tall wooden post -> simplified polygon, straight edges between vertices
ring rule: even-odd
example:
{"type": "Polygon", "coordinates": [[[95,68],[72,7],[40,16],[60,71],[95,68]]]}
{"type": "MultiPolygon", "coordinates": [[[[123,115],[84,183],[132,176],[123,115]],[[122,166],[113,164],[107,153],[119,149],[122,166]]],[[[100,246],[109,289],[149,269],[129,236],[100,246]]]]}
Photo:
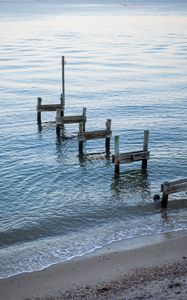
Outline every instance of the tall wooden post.
{"type": "MultiPolygon", "coordinates": [[[[65,66],[64,68],[65,64],[65,58],[66,57],[62,56],[62,89],[61,98],[60,96],[61,103],[65,109],[65,66]]],[[[64,116],[64,109],[61,113],[61,116],[64,116]]]]}
{"type": "Polygon", "coordinates": [[[119,151],[119,136],[115,136],[115,174],[119,174],[120,172],[120,163],[119,154],[120,156],[119,151]]]}
{"type": "MultiPolygon", "coordinates": [[[[105,149],[106,155],[109,155],[110,153],[110,137],[108,137],[107,139],[106,137],[105,144],[105,149]]],[[[111,119],[107,119],[106,125],[106,129],[107,131],[111,131],[111,119]]]]}
{"type": "MultiPolygon", "coordinates": [[[[144,137],[143,148],[143,152],[147,152],[148,150],[149,135],[149,131],[147,130],[145,130],[144,133],[144,137]]],[[[142,162],[142,170],[146,170],[147,168],[147,159],[143,159],[142,162]]]]}
{"type": "MultiPolygon", "coordinates": [[[[81,157],[84,153],[83,152],[83,141],[79,140],[79,154],[81,157]]],[[[79,123],[79,139],[81,137],[83,132],[84,132],[83,129],[83,123],[79,123]]]]}
{"type": "Polygon", "coordinates": [[[39,97],[37,99],[37,121],[38,125],[41,125],[41,113],[40,106],[41,108],[42,99],[43,98],[39,97]]]}

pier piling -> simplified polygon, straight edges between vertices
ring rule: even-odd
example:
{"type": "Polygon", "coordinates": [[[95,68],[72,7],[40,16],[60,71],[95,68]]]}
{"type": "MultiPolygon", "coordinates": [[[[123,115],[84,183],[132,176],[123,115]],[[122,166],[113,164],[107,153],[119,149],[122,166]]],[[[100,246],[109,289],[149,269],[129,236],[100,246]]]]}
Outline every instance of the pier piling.
{"type": "MultiPolygon", "coordinates": [[[[143,151],[144,153],[148,152],[148,148],[149,136],[149,132],[150,131],[146,130],[144,132],[144,138],[143,147],[143,151]]],[[[146,170],[147,168],[147,158],[143,159],[142,160],[142,170],[146,170]]]]}

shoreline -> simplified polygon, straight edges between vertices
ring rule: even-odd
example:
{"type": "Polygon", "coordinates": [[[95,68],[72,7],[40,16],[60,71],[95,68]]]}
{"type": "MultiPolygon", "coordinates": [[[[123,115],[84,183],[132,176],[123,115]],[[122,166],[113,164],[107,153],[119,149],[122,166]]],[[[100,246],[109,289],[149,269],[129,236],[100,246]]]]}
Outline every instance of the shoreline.
{"type": "MultiPolygon", "coordinates": [[[[183,266],[187,269],[186,263],[187,261],[187,231],[179,231],[149,236],[143,236],[113,243],[84,256],[78,257],[71,260],[54,265],[39,271],[28,273],[19,274],[5,279],[0,279],[0,294],[2,300],[9,300],[33,299],[37,297],[64,295],[63,298],[55,298],[58,299],[72,299],[76,298],[75,293],[81,290],[84,294],[86,286],[86,293],[91,290],[95,290],[98,286],[109,285],[115,281],[120,282],[120,278],[128,275],[128,278],[142,272],[149,273],[149,270],[154,273],[155,268],[162,270],[163,267],[172,273],[173,266],[180,266],[179,272],[176,274],[180,275],[180,271],[183,266]],[[74,293],[73,297],[65,298],[67,293],[74,293]]],[[[185,273],[183,269],[182,273],[185,273]]]]}

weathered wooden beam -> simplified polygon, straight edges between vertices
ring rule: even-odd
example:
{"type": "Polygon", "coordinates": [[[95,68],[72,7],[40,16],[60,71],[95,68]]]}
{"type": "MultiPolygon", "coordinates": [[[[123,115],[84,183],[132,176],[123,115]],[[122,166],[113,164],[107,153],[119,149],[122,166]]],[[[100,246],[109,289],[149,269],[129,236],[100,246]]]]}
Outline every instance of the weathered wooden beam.
{"type": "Polygon", "coordinates": [[[97,130],[99,131],[94,131],[84,132],[79,136],[79,140],[81,141],[85,141],[90,140],[97,139],[110,138],[112,134],[112,131],[110,130],[97,130]]]}
{"type": "Polygon", "coordinates": [[[187,179],[186,179],[182,181],[166,182],[165,183],[161,185],[161,191],[162,191],[167,194],[170,194],[178,192],[185,190],[187,190],[187,179]]]}
{"type": "Polygon", "coordinates": [[[176,181],[164,182],[161,186],[161,191],[163,191],[164,187],[165,187],[168,186],[166,187],[173,186],[174,183],[176,185],[177,184],[181,185],[179,184],[186,183],[187,182],[187,178],[183,178],[185,179],[181,179],[176,181]]]}
{"type": "Polygon", "coordinates": [[[79,115],[75,116],[65,116],[61,117],[60,121],[58,118],[57,124],[66,124],[81,123],[86,122],[86,120],[82,115],[79,115]]]}
{"type": "Polygon", "coordinates": [[[148,160],[150,155],[149,151],[143,152],[145,151],[135,151],[137,152],[121,153],[119,156],[119,160],[121,164],[130,163],[132,163],[136,161],[148,160]]]}
{"type": "Polygon", "coordinates": [[[57,110],[56,124],[59,125],[67,124],[80,123],[85,123],[87,119],[85,114],[80,115],[62,116],[61,117],[60,110],[57,110]]]}
{"type": "Polygon", "coordinates": [[[59,104],[47,104],[43,105],[37,106],[37,110],[38,112],[42,112],[46,111],[44,112],[56,111],[58,109],[64,110],[64,109],[63,105],[59,104]]]}

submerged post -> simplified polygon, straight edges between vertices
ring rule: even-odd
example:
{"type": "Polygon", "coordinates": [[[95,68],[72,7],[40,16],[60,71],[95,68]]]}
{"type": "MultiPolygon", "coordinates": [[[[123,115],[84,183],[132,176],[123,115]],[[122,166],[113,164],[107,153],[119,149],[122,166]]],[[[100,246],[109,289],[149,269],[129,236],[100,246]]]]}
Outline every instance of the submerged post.
{"type": "Polygon", "coordinates": [[[165,183],[161,185],[161,191],[163,192],[161,202],[161,207],[163,208],[167,208],[168,202],[168,196],[169,196],[165,189],[166,185],[167,187],[168,182],[163,182],[165,183]]]}
{"type": "Polygon", "coordinates": [[[41,108],[42,99],[43,98],[39,97],[37,99],[37,121],[38,125],[41,125],[41,113],[40,106],[41,108]]]}
{"type": "Polygon", "coordinates": [[[161,207],[163,208],[167,208],[168,202],[168,194],[163,193],[161,201],[161,207]]]}
{"type": "MultiPolygon", "coordinates": [[[[111,154],[110,153],[110,137],[107,137],[105,141],[105,150],[107,155],[111,154]]],[[[111,119],[107,119],[106,124],[106,129],[107,131],[111,131],[111,119]]]]}
{"type": "MultiPolygon", "coordinates": [[[[144,133],[144,137],[143,148],[143,152],[147,152],[148,150],[149,135],[149,131],[147,130],[145,130],[144,133]]],[[[143,159],[142,162],[142,170],[146,170],[147,168],[147,159],[143,159]]]]}
{"type": "Polygon", "coordinates": [[[115,136],[115,162],[114,160],[115,164],[115,174],[119,174],[120,172],[120,166],[119,151],[119,136],[115,136]]]}
{"type": "MultiPolygon", "coordinates": [[[[83,154],[83,141],[79,140],[79,155],[82,156],[83,154]]],[[[84,131],[83,124],[84,123],[79,123],[79,138],[80,138],[84,131]]]]}

